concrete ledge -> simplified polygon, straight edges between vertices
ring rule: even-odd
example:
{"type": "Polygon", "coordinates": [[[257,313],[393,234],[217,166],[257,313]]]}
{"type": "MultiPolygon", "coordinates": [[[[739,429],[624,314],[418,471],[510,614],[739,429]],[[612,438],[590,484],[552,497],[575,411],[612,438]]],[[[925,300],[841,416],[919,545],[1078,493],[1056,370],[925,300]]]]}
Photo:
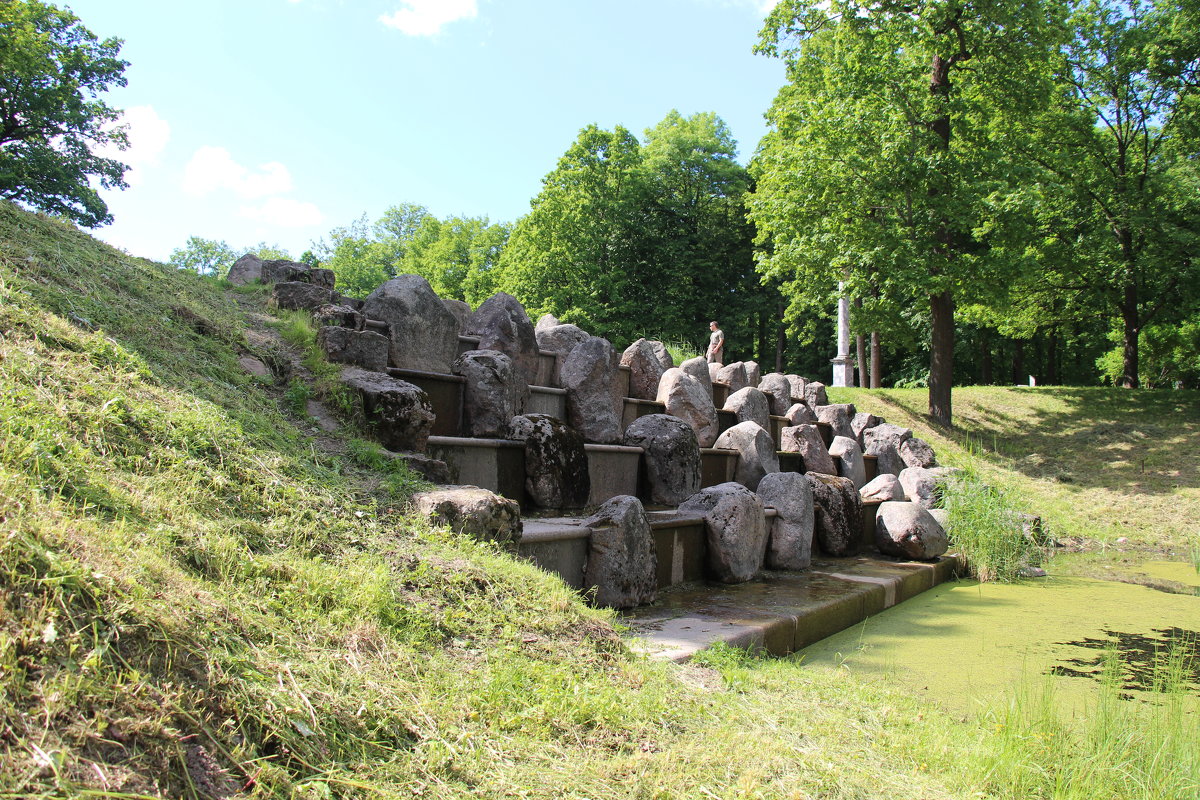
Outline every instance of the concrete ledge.
{"type": "Polygon", "coordinates": [[[392,377],[401,379],[419,387],[427,394],[435,415],[435,419],[431,429],[432,434],[451,436],[458,434],[461,430],[462,405],[463,389],[466,382],[464,378],[456,375],[398,368],[388,368],[387,373],[392,377]]]}
{"type": "Polygon", "coordinates": [[[516,545],[516,553],[521,557],[531,561],[544,570],[558,574],[566,584],[578,590],[583,589],[583,576],[590,545],[590,529],[564,520],[524,520],[522,538],[516,545]]]}
{"type": "Polygon", "coordinates": [[[589,505],[597,505],[619,495],[637,496],[641,458],[644,450],[638,447],[629,447],[617,445],[585,444],[590,481],[589,505]]]}
{"type": "Polygon", "coordinates": [[[738,451],[710,448],[701,448],[701,466],[702,470],[701,487],[705,488],[734,480],[738,458],[738,451]]]}
{"type": "Polygon", "coordinates": [[[473,485],[493,491],[520,503],[524,503],[525,491],[524,486],[525,478],[524,445],[519,441],[448,436],[430,436],[427,445],[427,452],[432,457],[446,462],[450,469],[451,480],[457,483],[473,485]]]}
{"type": "Polygon", "coordinates": [[[646,400],[624,396],[623,403],[621,428],[623,432],[639,418],[653,414],[665,414],[665,404],[654,400],[646,400]]]}
{"type": "Polygon", "coordinates": [[[566,390],[548,386],[530,386],[530,398],[525,413],[536,413],[545,414],[566,422],[566,390]]]}

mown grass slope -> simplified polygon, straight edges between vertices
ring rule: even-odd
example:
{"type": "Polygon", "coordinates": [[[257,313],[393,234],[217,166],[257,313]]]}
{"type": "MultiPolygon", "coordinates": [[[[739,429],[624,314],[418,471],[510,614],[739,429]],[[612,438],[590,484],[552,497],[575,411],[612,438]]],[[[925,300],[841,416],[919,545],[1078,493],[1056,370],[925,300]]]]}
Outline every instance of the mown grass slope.
{"type": "MultiPolygon", "coordinates": [[[[225,290],[201,279],[119,253],[59,222],[0,203],[0,798],[75,797],[506,797],[631,798],[920,797],[1031,796],[1026,772],[993,766],[1003,754],[982,723],[950,721],[897,692],[843,675],[717,652],[708,665],[679,668],[645,661],[629,653],[610,614],[589,609],[557,580],[488,546],[463,540],[406,515],[400,497],[372,492],[359,464],[334,448],[314,448],[306,421],[291,414],[282,389],[246,373],[237,362],[241,355],[277,358],[246,341],[242,314],[225,290]]],[[[1050,786],[1062,758],[1044,766],[1050,786]]]]}

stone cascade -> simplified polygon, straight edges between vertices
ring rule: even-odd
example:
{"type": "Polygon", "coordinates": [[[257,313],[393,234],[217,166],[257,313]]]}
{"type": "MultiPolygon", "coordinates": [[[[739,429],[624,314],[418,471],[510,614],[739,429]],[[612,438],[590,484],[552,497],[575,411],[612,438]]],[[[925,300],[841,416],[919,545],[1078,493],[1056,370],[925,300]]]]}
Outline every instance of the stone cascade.
{"type": "Polygon", "coordinates": [[[945,534],[927,510],[938,501],[933,486],[948,472],[937,467],[932,448],[905,430],[846,405],[829,405],[822,384],[794,375],[762,374],[752,361],[712,370],[698,358],[675,367],[663,344],[639,339],[625,350],[547,315],[534,324],[514,297],[497,294],[478,309],[438,297],[423,278],[410,274],[391,279],[362,301],[335,292],[331,273],[296,264],[246,262],[244,279],[274,282],[273,297],[279,307],[309,309],[320,327],[317,340],[329,360],[343,365],[343,383],[361,398],[363,416],[376,439],[441,486],[414,499],[418,509],[473,536],[497,541],[606,605],[624,609],[644,605],[672,586],[708,581],[730,584],[752,581],[766,570],[803,571],[828,559],[870,554],[945,563],[945,534]]]}

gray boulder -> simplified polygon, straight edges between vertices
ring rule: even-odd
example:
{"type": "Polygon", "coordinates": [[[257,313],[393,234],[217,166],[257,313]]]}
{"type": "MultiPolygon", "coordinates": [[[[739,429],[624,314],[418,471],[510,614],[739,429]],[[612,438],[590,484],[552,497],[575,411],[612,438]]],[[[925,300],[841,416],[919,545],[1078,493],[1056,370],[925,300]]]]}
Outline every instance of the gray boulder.
{"type": "Polygon", "coordinates": [[[262,280],[262,268],[263,260],[254,254],[248,253],[239,258],[231,267],[227,277],[230,283],[237,285],[244,285],[262,280]]]}
{"type": "Polygon", "coordinates": [[[724,404],[724,410],[733,412],[738,422],[754,422],[764,429],[769,431],[771,423],[770,418],[769,401],[766,395],[758,389],[748,386],[731,393],[724,404]]]}
{"type": "Polygon", "coordinates": [[[816,425],[812,424],[784,427],[781,434],[781,451],[799,453],[802,457],[805,472],[815,472],[830,475],[837,475],[837,469],[816,425]]]}
{"type": "Polygon", "coordinates": [[[838,474],[852,480],[857,490],[861,489],[866,483],[866,473],[863,455],[856,439],[844,436],[835,436],[829,448],[829,453],[838,468],[838,474]]]}
{"type": "Polygon", "coordinates": [[[712,395],[712,383],[708,368],[709,364],[704,357],[694,357],[681,363],[679,367],[682,371],[696,379],[710,396],[712,395]]]}
{"type": "Polygon", "coordinates": [[[713,446],[718,449],[738,450],[739,455],[734,479],[752,491],[756,490],[761,480],[766,474],[779,471],[779,463],[773,439],[767,431],[755,422],[747,421],[736,424],[722,433],[713,446]]]}
{"type": "Polygon", "coordinates": [[[453,365],[454,374],[461,376],[465,379],[462,398],[462,429],[465,436],[485,438],[501,438],[507,435],[512,418],[524,413],[530,394],[528,383],[516,370],[509,356],[496,350],[472,350],[462,354],[453,365]]]}
{"type": "Polygon", "coordinates": [[[938,486],[941,476],[930,470],[919,467],[907,467],[900,472],[898,478],[908,500],[914,502],[927,509],[939,505],[938,486]]]}
{"type": "Polygon", "coordinates": [[[548,509],[581,508],[586,504],[590,490],[590,480],[587,457],[582,436],[556,418],[542,414],[528,414],[514,417],[511,421],[507,438],[524,443],[526,481],[524,486],[532,505],[548,509]]]}
{"type": "Polygon", "coordinates": [[[359,394],[363,413],[366,421],[385,448],[392,450],[423,452],[435,417],[426,393],[418,387],[380,372],[349,366],[340,373],[343,384],[359,394]]]}
{"type": "Polygon", "coordinates": [[[860,489],[860,496],[865,501],[903,501],[905,497],[904,490],[899,481],[898,477],[890,473],[882,473],[873,479],[860,489]]]}
{"type": "Polygon", "coordinates": [[[519,541],[523,526],[518,503],[488,490],[473,486],[449,486],[413,495],[412,504],[418,512],[428,517],[436,524],[443,524],[458,532],[479,540],[506,543],[519,541]]]}
{"type": "Polygon", "coordinates": [[[629,396],[639,399],[652,400],[657,396],[658,385],[662,375],[668,367],[664,367],[655,345],[661,347],[661,343],[650,341],[640,337],[624,351],[620,359],[620,365],[630,368],[629,396]]]}
{"type": "Polygon", "coordinates": [[[719,382],[718,374],[721,368],[720,364],[710,362],[707,364],[710,382],[715,383],[719,382]]]}
{"type": "Polygon", "coordinates": [[[584,572],[584,588],[594,590],[593,601],[598,606],[617,608],[630,608],[651,603],[655,600],[657,587],[657,555],[649,523],[641,502],[633,496],[617,496],[606,501],[582,525],[591,529],[588,554],[584,572]]]}
{"type": "Polygon", "coordinates": [[[458,357],[458,322],[423,277],[415,275],[403,275],[385,282],[366,298],[362,310],[363,316],[388,323],[390,340],[389,357],[392,365],[400,368],[450,374],[454,360],[458,357]]]}
{"type": "Polygon", "coordinates": [[[330,326],[347,328],[353,330],[363,330],[363,316],[351,306],[337,303],[331,303],[319,307],[313,311],[314,322],[320,327],[330,326]]]}
{"type": "Polygon", "coordinates": [[[810,408],[814,409],[828,404],[828,399],[825,384],[818,381],[812,381],[805,384],[805,402],[810,408]]]}
{"type": "Polygon", "coordinates": [[[888,423],[882,423],[863,431],[864,450],[866,454],[876,456],[878,473],[887,472],[898,475],[906,466],[898,451],[903,442],[912,436],[911,430],[888,423]]]}
{"type": "Polygon", "coordinates": [[[798,402],[790,406],[784,416],[789,426],[795,426],[805,424],[810,424],[815,425],[818,421],[817,417],[809,407],[803,402],[798,402]]]}
{"type": "Polygon", "coordinates": [[[884,419],[875,415],[863,412],[859,412],[854,415],[851,421],[851,426],[855,436],[860,445],[864,445],[864,430],[874,427],[884,422],[884,419]]]}
{"type": "Polygon", "coordinates": [[[535,331],[548,330],[561,324],[561,322],[555,315],[547,313],[539,317],[535,325],[535,331]]]}
{"type": "Polygon", "coordinates": [[[729,385],[731,394],[751,385],[748,381],[745,364],[741,361],[722,366],[718,365],[716,381],[729,385]]]}
{"type": "Polygon", "coordinates": [[[682,420],[691,426],[696,435],[700,448],[711,447],[718,437],[718,421],[710,390],[706,391],[705,387],[697,380],[679,368],[673,368],[666,371],[660,381],[656,401],[664,403],[666,413],[682,420]]]}
{"type": "Polygon", "coordinates": [[[801,403],[805,403],[806,399],[805,389],[807,385],[808,381],[801,376],[793,374],[785,374],[785,379],[789,382],[791,400],[792,404],[801,403]]]}
{"type": "Polygon", "coordinates": [[[702,474],[701,453],[694,430],[683,420],[664,414],[653,414],[638,418],[625,431],[623,445],[643,448],[644,475],[649,491],[649,500],[652,504],[675,506],[700,490],[702,474]]]}
{"type": "Polygon", "coordinates": [[[937,466],[936,456],[932,447],[924,441],[916,437],[910,437],[902,442],[899,447],[899,453],[901,458],[908,467],[932,468],[937,466]]]}
{"type": "Polygon", "coordinates": [[[459,334],[464,334],[466,324],[473,312],[470,305],[464,301],[448,298],[443,298],[442,303],[451,314],[453,314],[458,324],[458,330],[459,334]]]}
{"type": "Polygon", "coordinates": [[[318,329],[316,340],[318,345],[330,361],[358,366],[377,372],[385,372],[387,368],[389,344],[388,338],[378,333],[333,326],[323,326],[318,329]]]}
{"type": "Polygon", "coordinates": [[[758,574],[763,564],[768,540],[768,534],[763,506],[755,494],[740,484],[731,482],[703,489],[680,505],[680,512],[695,512],[704,514],[708,548],[707,555],[710,572],[718,580],[725,583],[738,583],[750,580],[758,574]]]}
{"type": "Polygon", "coordinates": [[[265,283],[292,282],[307,282],[330,290],[334,289],[333,273],[329,270],[319,270],[321,274],[314,276],[314,270],[307,264],[284,259],[278,260],[263,260],[261,268],[261,280],[265,283]]]}
{"type": "Polygon", "coordinates": [[[555,324],[542,327],[542,323],[551,315],[545,315],[539,321],[539,326],[534,330],[539,350],[557,353],[564,357],[577,345],[588,339],[590,335],[574,324],[555,324]]]}
{"type": "Polygon", "coordinates": [[[814,531],[816,540],[824,554],[835,557],[844,557],[858,553],[862,527],[862,505],[858,490],[848,478],[809,472],[807,476],[813,489],[814,507],[814,531]]]}
{"type": "Polygon", "coordinates": [[[949,537],[949,512],[943,508],[935,508],[931,509],[927,509],[928,512],[947,533],[947,537],[949,537]]]}
{"type": "Polygon", "coordinates": [[[875,543],[880,552],[894,557],[918,560],[935,560],[948,550],[948,538],[942,526],[926,509],[915,503],[889,501],[880,504],[876,517],[875,543]]]}
{"type": "Polygon", "coordinates": [[[793,404],[791,397],[791,387],[786,377],[780,373],[770,373],[763,376],[758,385],[759,389],[768,396],[770,404],[770,413],[776,415],[783,416],[793,404]]]}
{"type": "Polygon", "coordinates": [[[332,299],[332,290],[305,282],[288,281],[275,284],[272,290],[272,299],[279,308],[293,310],[314,310],[330,304],[332,299]]]}
{"type": "Polygon", "coordinates": [[[336,282],[336,275],[334,271],[329,269],[315,268],[309,268],[307,280],[315,285],[334,290],[336,282]]]}
{"type": "Polygon", "coordinates": [[[776,515],[769,525],[769,540],[765,562],[769,569],[794,570],[807,569],[811,564],[811,552],[815,525],[813,495],[811,483],[804,475],[792,472],[777,472],[766,475],[760,482],[756,493],[763,504],[776,509],[776,515]]]}
{"type": "Polygon", "coordinates": [[[746,372],[747,384],[753,386],[757,387],[762,377],[761,369],[758,363],[754,361],[744,361],[743,364],[746,372]]]}
{"type": "Polygon", "coordinates": [[[567,393],[566,397],[568,421],[588,442],[611,444],[620,441],[622,401],[617,383],[618,357],[611,343],[600,337],[591,337],[574,347],[562,362],[560,370],[560,383],[567,393]]]}
{"type": "Polygon", "coordinates": [[[817,407],[815,413],[819,422],[823,422],[830,425],[834,436],[840,436],[857,440],[851,425],[851,419],[853,415],[853,406],[849,404],[831,404],[817,407]]]}
{"type": "Polygon", "coordinates": [[[465,326],[465,335],[479,337],[478,349],[499,351],[512,359],[514,367],[528,385],[536,382],[539,364],[539,348],[533,325],[523,305],[514,297],[506,293],[499,292],[485,300],[467,320],[465,326]]]}

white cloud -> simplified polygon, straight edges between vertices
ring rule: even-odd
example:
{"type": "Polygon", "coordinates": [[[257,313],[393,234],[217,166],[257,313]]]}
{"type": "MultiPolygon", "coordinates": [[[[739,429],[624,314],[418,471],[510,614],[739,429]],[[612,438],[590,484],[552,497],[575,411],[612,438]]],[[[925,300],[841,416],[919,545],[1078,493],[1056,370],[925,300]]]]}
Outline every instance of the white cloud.
{"type": "Polygon", "coordinates": [[[415,36],[431,36],[437,34],[444,25],[460,19],[471,19],[477,16],[477,0],[401,0],[402,7],[391,14],[384,14],[379,19],[384,25],[395,28],[408,35],[415,36]]]}
{"type": "Polygon", "coordinates": [[[139,184],[143,176],[142,167],[159,165],[161,155],[170,139],[170,125],[158,115],[153,106],[132,106],[123,112],[122,120],[115,124],[127,126],[128,148],[122,152],[114,145],[106,145],[95,150],[97,156],[116,159],[126,164],[131,168],[125,173],[125,180],[131,185],[139,184]]]}
{"type": "Polygon", "coordinates": [[[284,197],[271,197],[259,206],[243,206],[240,210],[241,216],[275,226],[296,228],[319,225],[325,219],[315,204],[284,197]]]}
{"type": "Polygon", "coordinates": [[[211,146],[203,146],[198,149],[184,170],[183,190],[190,195],[203,196],[220,189],[229,189],[245,199],[251,199],[280,194],[290,191],[293,185],[289,171],[281,162],[271,162],[260,165],[256,171],[252,171],[236,162],[226,148],[211,146]]]}

